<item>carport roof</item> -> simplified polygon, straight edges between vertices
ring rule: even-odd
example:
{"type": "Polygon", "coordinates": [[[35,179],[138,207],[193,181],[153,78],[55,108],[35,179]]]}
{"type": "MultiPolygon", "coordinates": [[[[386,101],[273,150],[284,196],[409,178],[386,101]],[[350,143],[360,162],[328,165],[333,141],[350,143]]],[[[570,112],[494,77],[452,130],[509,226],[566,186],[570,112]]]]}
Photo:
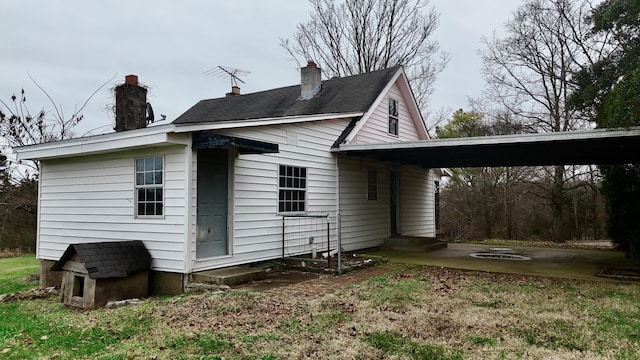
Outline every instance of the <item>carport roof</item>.
{"type": "Polygon", "coordinates": [[[438,139],[421,141],[374,144],[345,144],[335,147],[332,151],[352,156],[368,157],[380,160],[412,165],[418,165],[428,168],[518,166],[610,164],[640,163],[640,127],[631,129],[603,129],[550,133],[491,136],[466,138],[438,139]]]}

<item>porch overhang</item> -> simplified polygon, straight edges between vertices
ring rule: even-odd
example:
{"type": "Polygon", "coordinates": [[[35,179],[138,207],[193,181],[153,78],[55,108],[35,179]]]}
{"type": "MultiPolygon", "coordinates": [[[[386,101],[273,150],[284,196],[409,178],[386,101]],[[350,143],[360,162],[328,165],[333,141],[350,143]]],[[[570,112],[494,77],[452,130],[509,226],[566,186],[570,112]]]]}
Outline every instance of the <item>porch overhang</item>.
{"type": "Polygon", "coordinates": [[[249,139],[205,132],[195,132],[193,136],[192,148],[195,150],[200,149],[225,148],[237,148],[239,154],[254,154],[275,153],[279,152],[278,144],[271,143],[249,139]]]}
{"type": "Polygon", "coordinates": [[[351,156],[356,156],[429,168],[466,167],[529,166],[570,165],[594,165],[640,163],[640,128],[624,130],[597,129],[593,130],[555,133],[511,135],[429,140],[425,141],[390,143],[341,145],[331,151],[351,156]]]}

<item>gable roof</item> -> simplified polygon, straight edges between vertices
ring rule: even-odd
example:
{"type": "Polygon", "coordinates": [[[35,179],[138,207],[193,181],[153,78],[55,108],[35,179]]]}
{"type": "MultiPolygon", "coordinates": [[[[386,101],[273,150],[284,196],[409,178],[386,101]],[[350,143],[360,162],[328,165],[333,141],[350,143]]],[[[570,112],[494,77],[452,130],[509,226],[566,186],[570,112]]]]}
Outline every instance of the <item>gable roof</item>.
{"type": "Polygon", "coordinates": [[[321,89],[319,93],[310,100],[300,100],[300,85],[291,86],[243,95],[238,95],[200,101],[172,122],[176,125],[269,118],[273,118],[308,115],[350,113],[367,111],[395,74],[400,70],[401,65],[390,68],[362,74],[322,81],[321,89]]]}
{"type": "Polygon", "coordinates": [[[131,241],[107,242],[73,244],[69,245],[60,259],[54,263],[51,270],[60,271],[67,261],[77,254],[84,263],[90,278],[94,279],[107,278],[123,278],[137,273],[143,271],[148,271],[151,266],[151,257],[141,240],[131,241]]]}

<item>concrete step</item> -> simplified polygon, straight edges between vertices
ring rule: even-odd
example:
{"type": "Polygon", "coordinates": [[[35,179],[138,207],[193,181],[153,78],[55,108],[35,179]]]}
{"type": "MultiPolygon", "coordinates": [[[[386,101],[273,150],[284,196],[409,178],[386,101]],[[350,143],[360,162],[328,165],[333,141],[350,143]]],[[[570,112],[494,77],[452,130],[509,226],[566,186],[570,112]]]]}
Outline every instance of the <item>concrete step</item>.
{"type": "Polygon", "coordinates": [[[407,245],[387,244],[385,243],[379,247],[383,250],[387,250],[409,252],[425,252],[432,251],[448,247],[446,242],[437,241],[433,243],[418,245],[407,245]]]}
{"type": "Polygon", "coordinates": [[[425,245],[442,242],[434,238],[425,237],[405,236],[393,236],[385,239],[384,242],[385,244],[394,245],[425,245]]]}
{"type": "Polygon", "coordinates": [[[266,273],[264,269],[260,268],[242,267],[237,266],[235,267],[231,267],[205,271],[191,274],[191,282],[233,286],[234,285],[243,284],[252,281],[261,280],[266,278],[266,273]]]}

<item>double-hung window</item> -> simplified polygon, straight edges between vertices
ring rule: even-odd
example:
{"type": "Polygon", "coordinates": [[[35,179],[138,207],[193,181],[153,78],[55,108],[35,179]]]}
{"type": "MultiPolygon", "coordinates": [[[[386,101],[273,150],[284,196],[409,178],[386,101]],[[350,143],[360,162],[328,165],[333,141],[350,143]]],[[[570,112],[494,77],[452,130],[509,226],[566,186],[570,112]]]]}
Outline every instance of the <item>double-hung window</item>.
{"type": "Polygon", "coordinates": [[[398,127],[399,123],[398,121],[398,117],[399,109],[398,111],[399,104],[397,100],[393,99],[389,99],[389,115],[388,130],[389,134],[393,135],[398,136],[398,127]]]}
{"type": "Polygon", "coordinates": [[[135,159],[135,187],[136,217],[162,217],[164,212],[163,181],[164,156],[135,159]]]}
{"type": "Polygon", "coordinates": [[[304,167],[291,166],[285,165],[279,165],[279,193],[278,212],[304,212],[306,208],[307,169],[304,167]]]}

